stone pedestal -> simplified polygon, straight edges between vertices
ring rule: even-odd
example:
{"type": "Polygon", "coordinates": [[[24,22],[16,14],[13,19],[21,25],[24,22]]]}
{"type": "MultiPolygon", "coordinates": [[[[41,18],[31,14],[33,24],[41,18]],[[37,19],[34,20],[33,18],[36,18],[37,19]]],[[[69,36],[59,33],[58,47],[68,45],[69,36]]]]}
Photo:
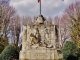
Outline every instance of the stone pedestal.
{"type": "Polygon", "coordinates": [[[25,51],[21,51],[20,54],[19,58],[20,56],[20,60],[56,60],[61,59],[58,57],[60,57],[56,49],[48,48],[50,49],[46,48],[42,49],[41,48],[39,49],[33,49],[25,51]]]}

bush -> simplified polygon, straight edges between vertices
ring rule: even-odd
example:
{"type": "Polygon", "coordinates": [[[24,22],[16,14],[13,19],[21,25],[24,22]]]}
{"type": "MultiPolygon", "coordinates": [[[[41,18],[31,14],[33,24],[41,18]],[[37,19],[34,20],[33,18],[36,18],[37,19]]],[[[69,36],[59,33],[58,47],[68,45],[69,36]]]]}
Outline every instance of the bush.
{"type": "Polygon", "coordinates": [[[19,58],[19,54],[15,47],[16,46],[10,45],[6,46],[6,47],[2,52],[0,55],[0,60],[9,60],[18,59],[19,58]]]}
{"type": "Polygon", "coordinates": [[[80,60],[80,48],[78,51],[78,60],[80,60]]]}
{"type": "Polygon", "coordinates": [[[8,40],[7,36],[2,37],[0,34],[0,55],[1,53],[8,44],[8,40]]]}
{"type": "Polygon", "coordinates": [[[1,53],[4,49],[4,46],[1,42],[0,45],[0,55],[1,53]]]}
{"type": "Polygon", "coordinates": [[[78,57],[77,56],[69,55],[66,60],[78,60],[78,57]]]}
{"type": "Polygon", "coordinates": [[[0,60],[1,60],[1,53],[0,55],[0,60]]]}
{"type": "Polygon", "coordinates": [[[63,58],[66,60],[72,57],[77,57],[78,51],[78,49],[76,45],[75,44],[75,43],[68,41],[64,44],[64,47],[62,49],[63,54],[63,58]]]}
{"type": "Polygon", "coordinates": [[[80,57],[77,59],[80,60],[80,57]]]}

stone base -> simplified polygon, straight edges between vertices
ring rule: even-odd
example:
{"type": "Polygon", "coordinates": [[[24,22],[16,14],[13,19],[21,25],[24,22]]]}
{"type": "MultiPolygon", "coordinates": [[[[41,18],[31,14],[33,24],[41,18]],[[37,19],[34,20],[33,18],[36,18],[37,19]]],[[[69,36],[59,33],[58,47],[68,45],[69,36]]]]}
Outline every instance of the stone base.
{"type": "Polygon", "coordinates": [[[60,59],[60,57],[57,51],[57,50],[49,48],[50,49],[47,48],[45,49],[33,49],[25,51],[20,51],[20,57],[19,55],[20,59],[21,60],[56,60],[60,59]]]}

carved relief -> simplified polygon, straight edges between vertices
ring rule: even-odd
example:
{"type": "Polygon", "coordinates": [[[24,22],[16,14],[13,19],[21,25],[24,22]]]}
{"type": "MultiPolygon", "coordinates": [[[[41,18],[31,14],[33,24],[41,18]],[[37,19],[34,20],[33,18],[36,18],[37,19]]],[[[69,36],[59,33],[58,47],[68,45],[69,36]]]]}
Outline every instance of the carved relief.
{"type": "MultiPolygon", "coordinates": [[[[39,47],[54,48],[55,45],[57,46],[56,44],[56,41],[58,43],[57,41],[58,41],[58,31],[57,29],[56,26],[53,25],[39,24],[37,26],[36,24],[32,24],[27,26],[28,29],[28,32],[27,32],[27,29],[25,28],[23,29],[24,35],[23,35],[23,39],[22,40],[28,40],[30,43],[29,44],[31,47],[32,45],[38,45],[39,47]],[[28,36],[28,39],[27,38],[26,36],[28,36]],[[31,27],[29,28],[29,27],[31,27]],[[27,33],[26,32],[27,32],[27,33]],[[25,36],[24,35],[25,35],[25,36]],[[29,35],[29,36],[28,35],[29,35]]],[[[41,16],[38,17],[37,20],[34,21],[34,23],[38,22],[37,23],[40,23],[40,21],[39,21],[40,19],[39,18],[43,19],[41,16]]],[[[44,22],[45,20],[40,20],[44,22]]],[[[27,42],[26,42],[27,43],[27,42]]]]}

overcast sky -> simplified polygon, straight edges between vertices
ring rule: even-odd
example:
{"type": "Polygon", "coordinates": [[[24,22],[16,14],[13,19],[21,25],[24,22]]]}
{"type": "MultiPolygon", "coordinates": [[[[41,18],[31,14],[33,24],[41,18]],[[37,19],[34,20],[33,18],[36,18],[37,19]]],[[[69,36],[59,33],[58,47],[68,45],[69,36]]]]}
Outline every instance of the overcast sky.
{"type": "MultiPolygon", "coordinates": [[[[80,0],[63,0],[65,1],[59,0],[41,0],[42,2],[42,15],[46,17],[50,17],[48,16],[54,17],[54,16],[62,14],[66,7],[70,5],[70,4],[75,2],[76,1],[80,1],[80,0]]],[[[38,0],[10,0],[10,5],[14,7],[17,11],[17,12],[20,16],[24,16],[28,15],[31,16],[35,16],[39,15],[39,5],[38,0]]]]}

